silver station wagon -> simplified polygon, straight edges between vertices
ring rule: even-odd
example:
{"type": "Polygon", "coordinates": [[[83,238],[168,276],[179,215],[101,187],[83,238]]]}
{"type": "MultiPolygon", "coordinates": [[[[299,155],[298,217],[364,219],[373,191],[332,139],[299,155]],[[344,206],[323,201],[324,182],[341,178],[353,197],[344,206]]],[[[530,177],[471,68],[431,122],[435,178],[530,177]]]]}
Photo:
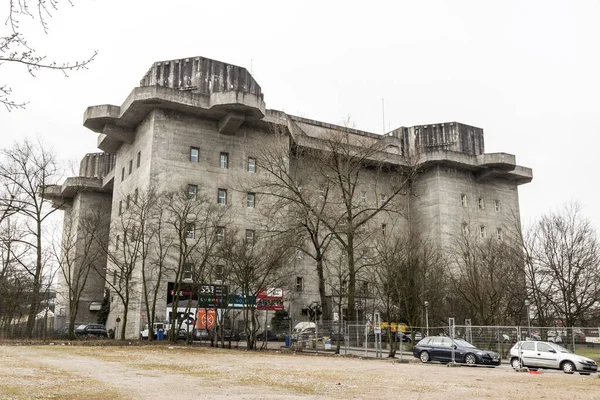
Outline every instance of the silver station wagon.
{"type": "Polygon", "coordinates": [[[589,375],[590,373],[597,372],[597,365],[595,361],[589,358],[578,355],[569,351],[558,344],[541,341],[520,341],[513,346],[510,351],[510,361],[513,368],[527,367],[531,369],[535,369],[539,368],[546,369],[558,369],[570,374],[577,372],[583,375],[589,375]]]}

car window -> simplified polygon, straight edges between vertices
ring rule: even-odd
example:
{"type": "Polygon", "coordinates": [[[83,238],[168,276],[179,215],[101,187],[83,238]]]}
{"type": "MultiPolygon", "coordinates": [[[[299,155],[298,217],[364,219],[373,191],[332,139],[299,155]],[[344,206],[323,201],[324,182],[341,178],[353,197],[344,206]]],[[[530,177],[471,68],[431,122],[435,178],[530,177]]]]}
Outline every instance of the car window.
{"type": "Polygon", "coordinates": [[[445,338],[441,337],[436,337],[431,340],[430,345],[434,347],[442,347],[442,340],[445,338]]]}
{"type": "Polygon", "coordinates": [[[451,342],[450,338],[444,337],[440,338],[442,339],[441,343],[441,347],[450,348],[452,345],[452,340],[451,342]]]}
{"type": "Polygon", "coordinates": [[[559,345],[555,344],[552,346],[557,350],[562,353],[572,353],[569,350],[559,345]]]}
{"type": "Polygon", "coordinates": [[[551,346],[546,343],[540,342],[538,342],[537,345],[537,350],[540,352],[548,352],[553,349],[551,346]]]}
{"type": "Polygon", "coordinates": [[[456,342],[457,346],[465,348],[474,348],[476,347],[469,343],[464,340],[459,339],[455,339],[455,344],[456,342]]]}
{"type": "Polygon", "coordinates": [[[428,337],[426,338],[425,338],[420,341],[419,340],[418,346],[424,346],[429,345],[429,344],[431,340],[432,339],[428,337]]]}
{"type": "Polygon", "coordinates": [[[524,350],[535,350],[535,343],[533,342],[523,342],[522,346],[521,344],[521,349],[524,350]]]}

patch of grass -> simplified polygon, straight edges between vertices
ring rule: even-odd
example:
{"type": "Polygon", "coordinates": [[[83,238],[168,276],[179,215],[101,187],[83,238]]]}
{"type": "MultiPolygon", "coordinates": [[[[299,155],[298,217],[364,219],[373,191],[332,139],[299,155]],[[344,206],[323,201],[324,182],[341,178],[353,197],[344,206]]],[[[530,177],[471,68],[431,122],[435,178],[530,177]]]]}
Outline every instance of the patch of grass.
{"type": "Polygon", "coordinates": [[[596,347],[588,347],[585,345],[579,345],[575,347],[575,353],[582,356],[590,358],[596,361],[596,362],[600,362],[600,346],[596,345],[596,347]]]}

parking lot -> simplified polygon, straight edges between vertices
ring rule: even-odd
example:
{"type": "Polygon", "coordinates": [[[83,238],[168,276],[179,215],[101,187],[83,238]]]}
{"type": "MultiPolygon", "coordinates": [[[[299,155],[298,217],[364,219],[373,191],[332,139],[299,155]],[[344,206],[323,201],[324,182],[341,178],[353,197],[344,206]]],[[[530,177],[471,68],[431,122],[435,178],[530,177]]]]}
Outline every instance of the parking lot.
{"type": "Polygon", "coordinates": [[[537,375],[515,372],[508,367],[492,368],[478,368],[466,367],[448,368],[440,364],[422,364],[416,361],[400,364],[396,360],[318,355],[304,353],[252,352],[201,347],[171,346],[165,343],[150,345],[105,346],[99,342],[84,346],[55,345],[23,346],[5,345],[0,347],[0,398],[22,399],[39,398],[149,399],[153,398],[202,399],[384,399],[407,397],[414,399],[501,398],[512,399],[537,398],[563,398],[576,399],[597,398],[600,386],[598,375],[584,376],[551,372],[537,375]]]}

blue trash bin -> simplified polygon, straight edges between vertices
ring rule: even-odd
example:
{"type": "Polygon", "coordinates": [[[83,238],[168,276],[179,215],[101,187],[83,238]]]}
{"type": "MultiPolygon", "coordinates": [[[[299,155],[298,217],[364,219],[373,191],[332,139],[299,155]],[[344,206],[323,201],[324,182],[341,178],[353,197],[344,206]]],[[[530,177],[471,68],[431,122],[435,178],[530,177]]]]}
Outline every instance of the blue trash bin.
{"type": "Polygon", "coordinates": [[[163,329],[159,329],[157,332],[157,340],[163,340],[164,338],[164,331],[163,329]]]}
{"type": "Polygon", "coordinates": [[[285,335],[285,347],[291,347],[291,341],[292,343],[291,337],[290,335],[285,335]]]}

